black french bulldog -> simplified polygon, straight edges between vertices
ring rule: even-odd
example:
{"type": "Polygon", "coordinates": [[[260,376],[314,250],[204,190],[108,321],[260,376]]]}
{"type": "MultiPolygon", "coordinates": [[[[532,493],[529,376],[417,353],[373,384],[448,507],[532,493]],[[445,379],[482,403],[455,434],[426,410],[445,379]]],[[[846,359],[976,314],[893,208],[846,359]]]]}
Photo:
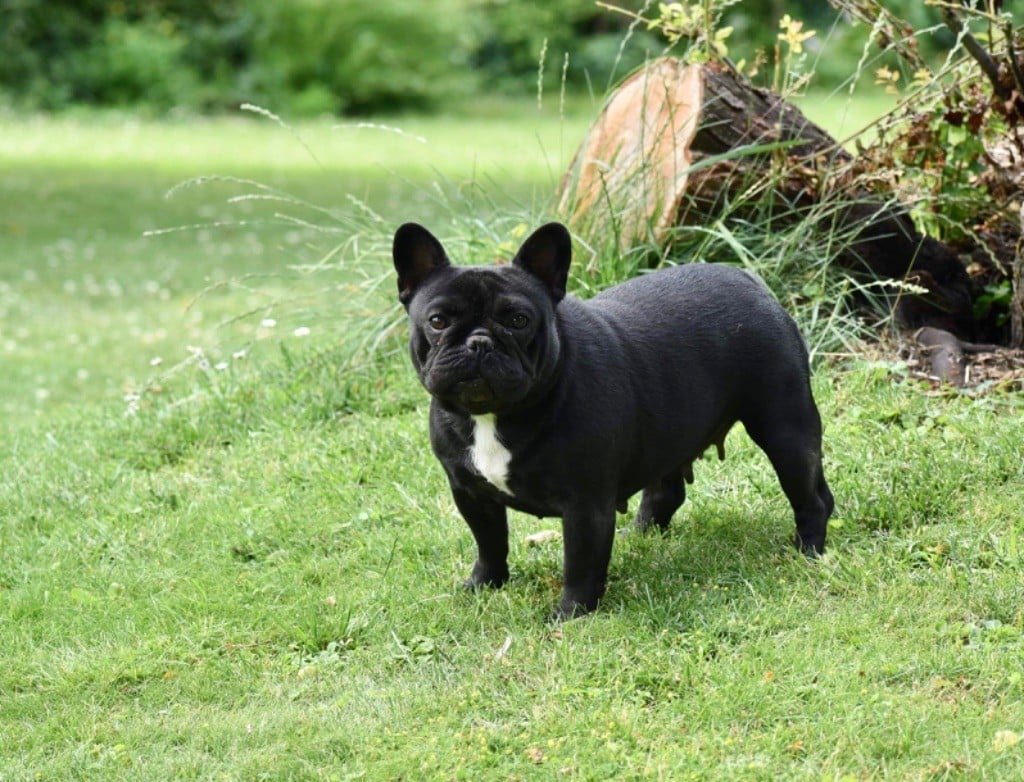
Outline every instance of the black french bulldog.
{"type": "Polygon", "coordinates": [[[686,264],[640,276],[584,301],[565,295],[572,243],[566,227],[552,222],[538,229],[524,243],[509,266],[452,267],[440,242],[422,226],[409,222],[397,230],[392,247],[400,297],[411,319],[411,358],[422,383],[431,394],[430,434],[433,450],[446,471],[455,503],[474,534],[479,553],[466,587],[500,586],[509,579],[507,506],[533,515],[562,517],[564,552],[563,593],[553,619],[569,618],[594,610],[604,593],[617,513],[634,493],[643,491],[636,522],[640,529],[665,528],[685,497],[684,481],[693,482],[692,463],[714,444],[721,455],[726,434],[738,420],[770,459],[796,517],[796,545],[809,556],[822,554],[834,500],[822,472],[820,419],[810,390],[808,353],[795,324],[762,283],[743,270],[722,265],[686,264]]]}

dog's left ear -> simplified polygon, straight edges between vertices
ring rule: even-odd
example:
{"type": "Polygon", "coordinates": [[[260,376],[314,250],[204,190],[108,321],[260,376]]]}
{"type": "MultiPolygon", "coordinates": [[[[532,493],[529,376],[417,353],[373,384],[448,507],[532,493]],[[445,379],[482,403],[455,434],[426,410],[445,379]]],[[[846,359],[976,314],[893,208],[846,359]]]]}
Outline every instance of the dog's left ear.
{"type": "Polygon", "coordinates": [[[405,223],[398,228],[394,236],[392,252],[394,265],[398,275],[399,300],[407,307],[415,290],[431,273],[440,268],[451,266],[443,247],[437,238],[421,225],[414,223],[405,223]]]}
{"type": "Polygon", "coordinates": [[[556,303],[566,295],[566,286],[572,251],[570,234],[564,225],[556,222],[551,222],[539,228],[527,238],[517,253],[512,262],[538,278],[549,288],[556,303]]]}

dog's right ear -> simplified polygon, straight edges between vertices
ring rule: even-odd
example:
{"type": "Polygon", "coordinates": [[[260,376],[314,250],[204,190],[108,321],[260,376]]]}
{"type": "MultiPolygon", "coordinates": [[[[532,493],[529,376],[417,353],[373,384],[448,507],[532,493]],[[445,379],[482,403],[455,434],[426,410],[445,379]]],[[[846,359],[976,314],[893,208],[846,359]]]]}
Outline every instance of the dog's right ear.
{"type": "Polygon", "coordinates": [[[421,225],[414,223],[405,223],[398,228],[393,239],[393,262],[398,275],[399,300],[407,307],[410,299],[418,286],[433,272],[440,268],[450,266],[450,262],[439,240],[421,225]]]}

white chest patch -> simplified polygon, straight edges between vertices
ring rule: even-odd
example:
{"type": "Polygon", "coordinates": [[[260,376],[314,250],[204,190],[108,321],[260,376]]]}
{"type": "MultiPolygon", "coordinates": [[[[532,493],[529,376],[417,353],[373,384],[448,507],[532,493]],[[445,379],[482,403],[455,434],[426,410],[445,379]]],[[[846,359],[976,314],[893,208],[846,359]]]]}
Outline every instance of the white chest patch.
{"type": "Polygon", "coordinates": [[[491,484],[508,495],[512,495],[507,483],[511,454],[498,438],[496,430],[496,417],[492,414],[473,416],[474,426],[474,439],[470,451],[470,458],[475,469],[491,484]]]}

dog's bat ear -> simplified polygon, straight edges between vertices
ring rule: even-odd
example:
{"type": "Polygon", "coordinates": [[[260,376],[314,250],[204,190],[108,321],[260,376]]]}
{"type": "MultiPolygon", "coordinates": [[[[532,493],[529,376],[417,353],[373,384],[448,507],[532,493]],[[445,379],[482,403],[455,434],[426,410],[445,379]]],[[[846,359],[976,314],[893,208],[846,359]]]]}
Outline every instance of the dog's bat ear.
{"type": "Polygon", "coordinates": [[[443,247],[437,238],[421,225],[409,222],[400,226],[394,235],[392,251],[394,265],[398,275],[399,300],[407,307],[415,290],[431,273],[440,268],[451,266],[443,247]]]}
{"type": "Polygon", "coordinates": [[[560,301],[566,294],[566,287],[572,252],[571,237],[566,227],[560,223],[552,222],[539,228],[525,240],[512,262],[538,278],[547,286],[556,302],[560,301]]]}

